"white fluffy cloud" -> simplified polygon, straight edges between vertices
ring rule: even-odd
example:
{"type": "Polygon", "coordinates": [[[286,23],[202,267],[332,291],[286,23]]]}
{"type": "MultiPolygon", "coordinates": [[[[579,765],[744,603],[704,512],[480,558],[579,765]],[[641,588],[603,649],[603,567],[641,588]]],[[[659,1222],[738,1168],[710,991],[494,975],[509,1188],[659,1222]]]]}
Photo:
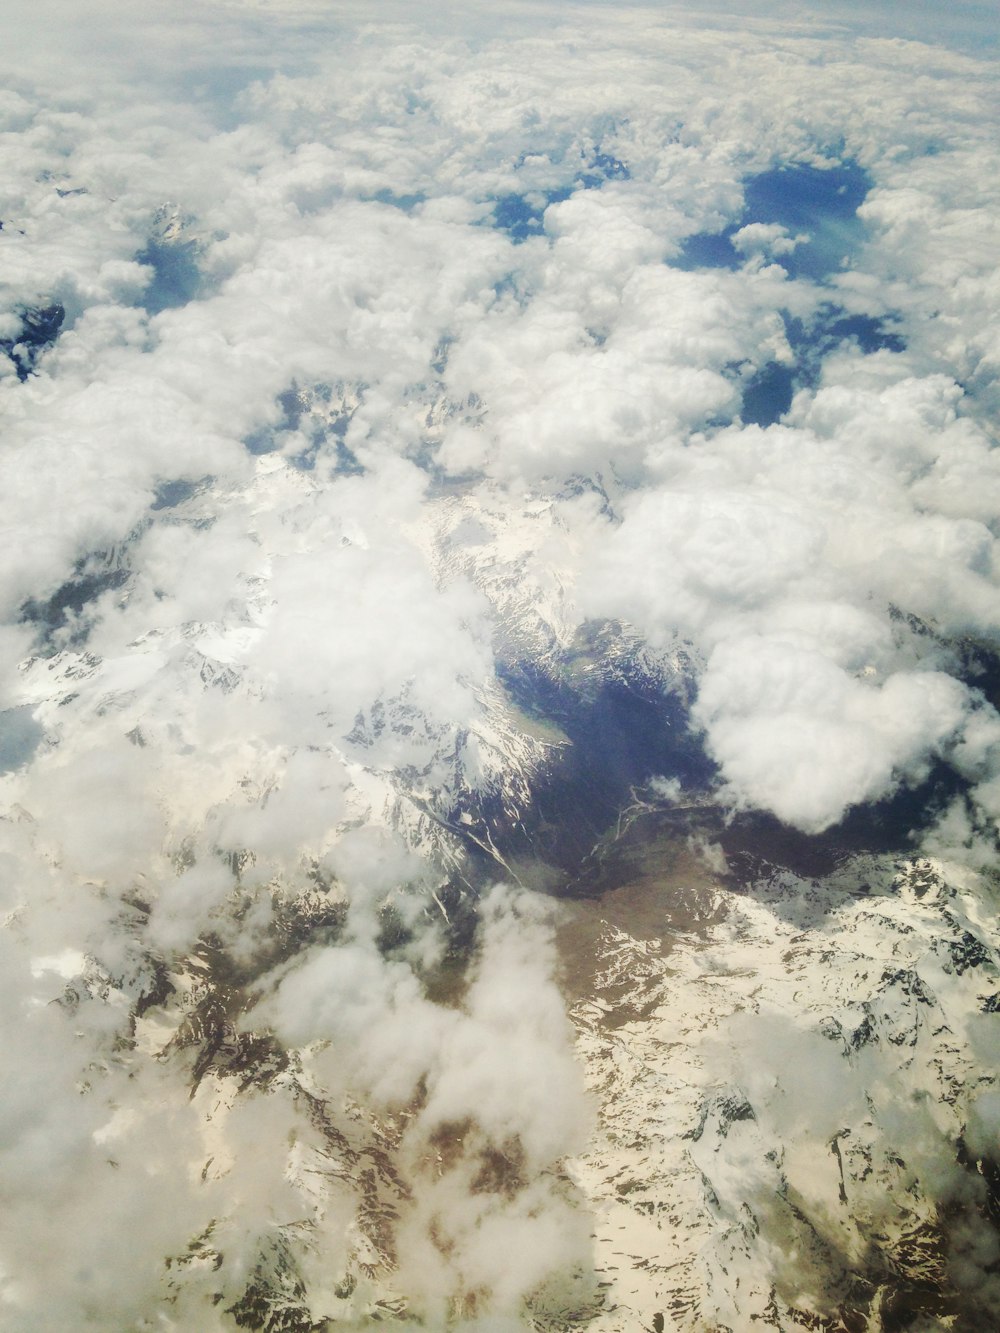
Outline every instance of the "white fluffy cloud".
{"type": "Polygon", "coordinates": [[[891,794],[901,782],[915,783],[927,776],[931,760],[948,752],[962,731],[969,709],[968,693],[956,680],[939,672],[895,672],[876,685],[855,678],[813,647],[799,646],[777,636],[731,639],[715,649],[708,660],[695,715],[706,726],[709,746],[739,799],[749,796],[793,826],[817,832],[835,822],[847,808],[891,794]]]}

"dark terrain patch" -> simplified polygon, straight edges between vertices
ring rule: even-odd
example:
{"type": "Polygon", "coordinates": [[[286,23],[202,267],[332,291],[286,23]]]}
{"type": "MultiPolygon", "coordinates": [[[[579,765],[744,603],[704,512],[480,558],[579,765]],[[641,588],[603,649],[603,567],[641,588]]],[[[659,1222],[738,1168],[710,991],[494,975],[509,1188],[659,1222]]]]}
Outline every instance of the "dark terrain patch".
{"type": "Polygon", "coordinates": [[[23,383],[34,371],[36,363],[43,352],[54,344],[62,329],[66,314],[64,306],[58,302],[47,306],[26,308],[20,312],[21,330],[15,338],[0,339],[0,353],[7,356],[14,366],[19,380],[23,383]]]}

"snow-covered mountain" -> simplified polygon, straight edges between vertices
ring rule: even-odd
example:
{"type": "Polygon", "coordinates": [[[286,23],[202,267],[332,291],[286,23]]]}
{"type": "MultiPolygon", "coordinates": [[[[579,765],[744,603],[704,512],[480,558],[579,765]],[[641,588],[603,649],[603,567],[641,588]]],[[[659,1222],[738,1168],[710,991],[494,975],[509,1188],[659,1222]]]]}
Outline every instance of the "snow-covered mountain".
{"type": "MultiPolygon", "coordinates": [[[[554,506],[531,500],[519,516],[466,489],[428,504],[423,528],[406,533],[444,587],[466,580],[486,602],[503,666],[496,681],[479,687],[467,726],[440,723],[403,689],[302,747],[321,772],[337,764],[337,818],[309,858],[280,870],[240,844],[231,816],[174,848],[176,865],[194,875],[206,837],[231,868],[197,928],[140,877],[101,947],[51,962],[64,1011],[113,1014],[106,1058],[152,1086],[99,1132],[110,1158],[131,1122],[158,1115],[167,1076],[189,1088],[189,1152],[211,1205],[184,1252],[167,1256],[166,1288],[181,1328],[214,1302],[241,1328],[306,1329],[409,1320],[412,1295],[398,1245],[428,1189],[451,1188],[473,1160],[497,1199],[521,1208],[531,1187],[512,1141],[478,1148],[461,1119],[418,1130],[426,1090],[392,1105],[356,1072],[342,1089],[328,1063],[341,1042],[315,1041],[308,1023],[256,1018],[261,1001],[301,958],[349,947],[351,839],[381,840],[390,869],[372,888],[379,911],[371,985],[396,987],[413,967],[445,1021],[467,1021],[473,908],[489,882],[526,880],[559,896],[554,955],[595,1120],[575,1155],[557,1169],[550,1188],[594,1231],[565,1276],[524,1291],[531,1327],[607,1330],[664,1327],[701,1330],[957,1327],[992,1307],[997,1164],[990,1130],[1000,977],[993,933],[997,887],[992,873],[906,851],[905,828],[885,833],[894,851],[850,849],[850,835],[793,839],[749,816],[725,822],[709,800],[713,773],[687,724],[697,653],[681,644],[658,653],[621,625],[573,634],[556,549],[569,540],[554,506]],[[238,1145],[259,1132],[287,1202],[252,1241],[239,1199],[250,1184],[238,1145]],[[251,1270],[229,1271],[225,1258],[237,1232],[251,1270]],[[408,866],[413,888],[400,897],[397,866],[408,866]],[[162,952],[191,936],[191,952],[162,952]]],[[[46,735],[60,713],[107,719],[136,749],[183,747],[185,719],[219,699],[250,709],[267,699],[268,681],[252,665],[273,608],[269,580],[296,538],[294,522],[267,529],[267,515],[315,489],[309,471],[264,454],[244,495],[210,501],[255,516],[245,598],[232,619],[148,632],[104,657],[85,633],[94,595],[126,607],[135,587],[134,539],[80,576],[92,598],[75,608],[69,591],[49,603],[50,651],[25,665],[24,690],[46,735]],[[171,716],[156,704],[165,661],[170,664],[171,716]]],[[[235,745],[214,780],[223,794],[238,791],[256,837],[297,753],[235,745]]],[[[397,1001],[373,998],[356,1036],[372,1042],[397,1001]]],[[[207,498],[194,494],[174,505],[177,522],[201,523],[207,498]]],[[[452,1297],[471,1318],[478,1307],[463,1277],[452,1297]]],[[[181,813],[184,794],[162,794],[181,813]]]]}
{"type": "Polygon", "coordinates": [[[589,1083],[600,1100],[599,1127],[575,1175],[594,1205],[597,1262],[609,1285],[596,1328],[652,1327],[652,1314],[662,1312],[667,1327],[729,1329],[966,1328],[991,1317],[996,1251],[996,1141],[982,1130],[995,1094],[992,1075],[998,974],[992,931],[996,884],[965,868],[919,857],[847,856],[833,872],[811,879],[762,863],[747,883],[676,834],[647,863],[642,876],[598,906],[579,908],[571,932],[597,944],[582,977],[576,972],[574,1015],[589,1083]]]}

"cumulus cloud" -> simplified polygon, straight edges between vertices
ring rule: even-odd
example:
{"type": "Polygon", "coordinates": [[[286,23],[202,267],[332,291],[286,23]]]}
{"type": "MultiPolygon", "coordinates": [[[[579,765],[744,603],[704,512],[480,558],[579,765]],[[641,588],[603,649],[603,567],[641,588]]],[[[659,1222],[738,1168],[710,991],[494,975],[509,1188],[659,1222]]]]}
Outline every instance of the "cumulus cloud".
{"type": "Polygon", "coordinates": [[[820,652],[763,637],[730,640],[712,652],[704,674],[695,715],[706,726],[710,747],[739,798],[748,796],[793,826],[817,832],[837,821],[849,807],[891,794],[900,782],[916,783],[928,775],[930,763],[958,738],[970,707],[966,690],[952,678],[939,672],[894,672],[876,686],[851,676],[820,652]]]}

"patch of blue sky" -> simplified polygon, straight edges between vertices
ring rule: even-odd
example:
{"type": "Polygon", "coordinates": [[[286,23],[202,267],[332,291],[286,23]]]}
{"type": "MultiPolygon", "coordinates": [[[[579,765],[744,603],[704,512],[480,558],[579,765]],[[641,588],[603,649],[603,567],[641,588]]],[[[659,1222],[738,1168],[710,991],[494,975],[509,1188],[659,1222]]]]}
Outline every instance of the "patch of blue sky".
{"type": "MultiPolygon", "coordinates": [[[[253,457],[282,452],[290,464],[301,471],[313,471],[322,457],[326,458],[332,476],[361,475],[365,469],[345,440],[353,413],[346,409],[331,416],[311,415],[306,409],[308,398],[304,399],[294,381],[290,388],[277,395],[278,419],[272,424],[262,426],[244,437],[244,446],[253,457]],[[302,442],[303,447],[292,452],[288,445],[302,442]]],[[[328,404],[330,397],[330,385],[318,384],[311,390],[320,401],[328,404]]]]}
{"type": "Polygon", "coordinates": [[[207,477],[197,481],[186,478],[177,478],[161,481],[156,487],[154,499],[149,508],[153,511],[176,508],[192,498],[195,494],[213,479],[207,477]]]}
{"type": "MultiPolygon", "coordinates": [[[[857,163],[847,162],[825,168],[799,163],[782,165],[747,179],[744,184],[744,206],[737,218],[718,232],[697,233],[687,238],[674,265],[685,269],[714,268],[739,269],[747,258],[733,242],[739,230],[752,224],[782,226],[790,239],[805,237],[786,253],[773,256],[791,276],[820,283],[843,268],[865,239],[865,226],[856,213],[871,187],[870,177],[857,163]]],[[[785,315],[786,334],[796,359],[790,365],[772,360],[757,368],[743,386],[741,416],[745,423],[766,426],[778,421],[788,410],[797,389],[817,384],[823,358],[836,347],[851,340],[866,354],[882,350],[900,352],[906,345],[889,318],[847,313],[843,308],[827,302],[810,323],[785,315]]]]}
{"type": "Polygon", "coordinates": [[[405,213],[411,213],[418,206],[426,201],[427,195],[421,192],[407,193],[398,193],[388,188],[382,188],[371,197],[376,201],[399,210],[405,213]]]}
{"type": "MultiPolygon", "coordinates": [[[[741,229],[752,224],[778,225],[792,238],[807,236],[788,252],[774,256],[791,277],[820,282],[842,269],[865,238],[865,226],[856,213],[871,187],[870,177],[859,165],[849,162],[824,168],[798,163],[776,167],[744,181],[744,205],[738,217],[720,231],[697,233],[687,238],[674,265],[685,269],[720,268],[737,270],[747,259],[732,241],[741,229]]],[[[817,384],[823,359],[835,347],[852,340],[866,354],[882,350],[901,352],[906,343],[893,326],[893,320],[862,313],[850,314],[834,303],[825,303],[809,323],[785,314],[786,335],[795,357],[791,364],[770,361],[756,368],[742,389],[741,419],[748,424],[771,425],[787,412],[797,389],[817,384]]]]}
{"type": "MultiPolygon", "coordinates": [[[[685,0],[685,4],[671,3],[660,11],[680,20],[729,29],[740,22],[790,24],[800,30],[805,23],[819,36],[839,36],[845,32],[868,38],[911,41],[940,46],[975,57],[995,57],[1000,44],[1000,30],[996,0],[952,0],[946,5],[937,0],[823,0],[823,4],[803,5],[800,0],[685,0]]],[[[575,5],[601,5],[604,0],[574,0],[575,5]]]]}
{"type": "Polygon", "coordinates": [[[952,0],[947,5],[935,0],[883,0],[877,5],[865,0],[840,0],[823,11],[825,21],[847,24],[866,36],[908,40],[945,46],[969,55],[995,57],[1000,44],[1000,29],[996,0],[952,0]]]}
{"type": "Polygon", "coordinates": [[[301,71],[301,62],[285,63],[277,68],[274,63],[243,63],[235,59],[233,63],[198,66],[184,73],[176,71],[175,79],[189,101],[197,105],[212,118],[221,130],[233,130],[246,121],[241,106],[242,95],[254,84],[267,84],[280,69],[282,73],[293,74],[301,71]]]}
{"type": "Polygon", "coordinates": [[[791,276],[821,280],[840,269],[865,238],[866,228],[856,212],[872,185],[869,175],[857,164],[847,164],[823,169],[801,164],[780,167],[748,179],[745,189],[745,223],[776,223],[784,227],[792,237],[804,234],[810,239],[779,259],[791,276]]]}
{"type": "Polygon", "coordinates": [[[493,284],[493,293],[497,302],[512,302],[523,308],[529,299],[530,290],[522,274],[514,270],[505,274],[493,284]]]}
{"type": "Polygon", "coordinates": [[[194,242],[162,242],[151,239],[145,248],[135,256],[137,262],[152,267],[153,275],[145,290],[141,304],[149,314],[156,314],[164,310],[180,307],[197,297],[201,289],[202,279],[197,262],[197,248],[194,242]]]}
{"type": "Polygon", "coordinates": [[[0,774],[10,773],[25,765],[36,751],[44,738],[44,729],[35,719],[30,706],[23,705],[0,712],[0,774]]]}
{"type": "Polygon", "coordinates": [[[675,266],[688,270],[709,267],[738,269],[746,258],[732,241],[739,231],[751,224],[783,226],[790,239],[805,237],[788,252],[774,256],[792,277],[821,281],[840,270],[865,239],[866,229],[857,212],[872,183],[866,171],[855,163],[848,162],[823,168],[801,163],[785,164],[746,179],[744,183],[744,206],[739,217],[718,232],[697,233],[685,239],[675,266]]]}
{"type": "Polygon", "coordinates": [[[579,189],[599,189],[609,181],[630,179],[629,168],[625,162],[611,155],[598,151],[591,155],[575,173],[570,183],[550,188],[507,193],[493,197],[492,224],[496,229],[506,232],[515,244],[521,244],[530,237],[544,233],[544,212],[551,204],[563,202],[579,189]]]}
{"type": "Polygon", "coordinates": [[[849,314],[835,304],[825,303],[810,324],[785,314],[786,335],[800,362],[812,357],[818,367],[819,360],[835,347],[849,340],[855,341],[862,352],[868,354],[881,350],[900,352],[905,350],[905,340],[896,329],[894,316],[878,317],[866,314],[849,314]]]}
{"type": "Polygon", "coordinates": [[[778,421],[790,408],[795,388],[796,368],[772,361],[762,366],[750,379],[743,390],[740,415],[744,423],[768,426],[778,421]]]}
{"type": "Polygon", "coordinates": [[[823,358],[837,347],[853,341],[865,355],[880,351],[902,352],[906,342],[893,326],[892,317],[877,317],[866,314],[849,314],[841,307],[828,303],[823,305],[810,324],[783,312],[786,336],[796,358],[791,364],[769,361],[755,370],[743,387],[740,415],[744,423],[767,426],[780,420],[789,409],[797,389],[814,387],[819,381],[823,358]]]}
{"type": "Polygon", "coordinates": [[[584,188],[600,188],[607,180],[627,180],[631,178],[631,173],[626,163],[612,155],[599,151],[594,153],[577,179],[584,188]]]}
{"type": "Polygon", "coordinates": [[[684,239],[679,257],[672,261],[674,267],[689,270],[705,268],[721,268],[736,270],[744,263],[744,257],[737,252],[731,241],[731,237],[735,234],[737,227],[731,225],[722,231],[713,233],[709,232],[693,234],[684,239]]]}
{"type": "Polygon", "coordinates": [[[544,227],[543,217],[545,209],[551,204],[565,200],[572,193],[571,189],[561,188],[556,190],[532,192],[528,194],[508,193],[496,197],[492,213],[492,221],[496,229],[506,232],[515,244],[521,244],[530,237],[542,234],[544,227]]]}

